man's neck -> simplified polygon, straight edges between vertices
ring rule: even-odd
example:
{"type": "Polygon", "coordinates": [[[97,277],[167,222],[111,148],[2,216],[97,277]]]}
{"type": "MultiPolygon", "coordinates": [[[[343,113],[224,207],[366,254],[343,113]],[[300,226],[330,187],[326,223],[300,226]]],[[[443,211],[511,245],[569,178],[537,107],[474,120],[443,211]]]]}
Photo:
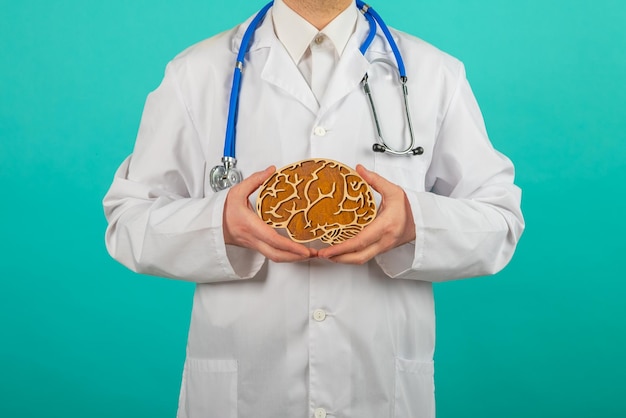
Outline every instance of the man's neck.
{"type": "Polygon", "coordinates": [[[321,30],[337,16],[352,4],[353,0],[283,0],[285,4],[301,16],[319,30],[321,30]]]}

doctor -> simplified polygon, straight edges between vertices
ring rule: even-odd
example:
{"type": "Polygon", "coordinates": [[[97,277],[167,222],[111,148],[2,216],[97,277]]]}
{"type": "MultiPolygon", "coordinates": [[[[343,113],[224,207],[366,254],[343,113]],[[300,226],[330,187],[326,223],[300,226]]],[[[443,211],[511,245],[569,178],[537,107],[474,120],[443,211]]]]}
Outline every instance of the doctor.
{"type": "Polygon", "coordinates": [[[524,227],[519,188],[513,184],[514,170],[510,161],[492,147],[461,63],[413,36],[392,30],[408,73],[409,105],[416,139],[424,151],[421,155],[401,156],[371,152],[377,134],[361,81],[367,72],[385,140],[398,150],[406,146],[408,131],[395,58],[380,28],[364,55],[358,49],[369,34],[369,24],[352,0],[277,0],[256,30],[245,60],[237,122],[237,161],[245,180],[226,190],[212,191],[209,171],[222,158],[233,67],[247,23],[188,48],[168,64],[162,84],[148,96],[133,153],[120,166],[103,203],[109,224],[106,234],[107,249],[114,258],[136,272],[195,282],[196,286],[178,409],[180,418],[314,418],[430,418],[435,416],[433,359],[435,334],[432,282],[496,273],[509,262],[524,227]],[[379,194],[378,218],[355,238],[322,250],[292,242],[259,220],[249,206],[260,184],[278,167],[309,157],[333,158],[357,169],[379,194]]]}

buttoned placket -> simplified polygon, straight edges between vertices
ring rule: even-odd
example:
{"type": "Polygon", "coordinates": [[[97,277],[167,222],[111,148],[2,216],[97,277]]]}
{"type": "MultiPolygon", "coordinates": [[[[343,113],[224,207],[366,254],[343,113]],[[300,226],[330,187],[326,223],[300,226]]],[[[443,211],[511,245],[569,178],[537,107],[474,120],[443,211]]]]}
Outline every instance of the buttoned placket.
{"type": "MultiPolygon", "coordinates": [[[[333,327],[327,322],[328,314],[325,309],[312,306],[313,310],[311,317],[310,326],[316,328],[311,330],[311,344],[310,348],[312,357],[310,361],[311,373],[315,382],[310,389],[312,398],[313,418],[326,418],[328,414],[327,409],[330,405],[319,405],[324,400],[329,401],[328,382],[326,376],[318,368],[323,364],[328,362],[327,355],[324,351],[328,349],[328,327],[333,327]]],[[[325,35],[320,33],[314,38],[309,47],[311,54],[311,75],[310,86],[317,100],[321,104],[324,95],[335,66],[335,50],[333,44],[325,35]]],[[[327,128],[324,124],[324,118],[320,118],[314,127],[312,133],[315,139],[320,140],[327,135],[327,128]]],[[[318,301],[316,296],[323,296],[312,289],[313,303],[323,303],[323,299],[318,301]]],[[[312,283],[313,288],[317,287],[312,283]]],[[[314,278],[313,281],[319,281],[314,278]]]]}
{"type": "Polygon", "coordinates": [[[323,279],[316,274],[312,274],[310,285],[310,308],[311,310],[309,320],[309,368],[310,386],[309,384],[312,418],[326,418],[328,414],[327,409],[331,407],[332,397],[332,384],[327,373],[328,362],[329,338],[332,334],[334,325],[330,323],[330,317],[327,306],[328,295],[326,286],[319,280],[323,279]]]}
{"type": "Polygon", "coordinates": [[[329,263],[321,260],[311,260],[312,268],[309,272],[309,310],[308,333],[309,367],[309,417],[326,416],[333,418],[346,411],[349,406],[352,390],[350,386],[352,347],[345,334],[346,321],[351,311],[345,307],[351,303],[353,266],[329,263]],[[339,274],[330,274],[331,271],[339,274]]]}
{"type": "MultiPolygon", "coordinates": [[[[320,269],[311,270],[309,301],[309,384],[310,418],[334,417],[337,406],[336,397],[345,390],[347,383],[343,377],[339,377],[335,374],[337,349],[336,345],[338,330],[333,309],[340,295],[332,289],[338,283],[327,282],[328,276],[325,270],[330,267],[323,262],[320,269]]],[[[333,42],[323,33],[318,33],[309,44],[308,50],[300,64],[305,68],[309,66],[310,72],[300,70],[307,80],[320,107],[320,111],[311,129],[311,155],[328,155],[328,148],[333,146],[332,129],[334,114],[324,111],[324,98],[330,81],[336,68],[339,58],[333,42]]],[[[340,352],[341,361],[345,363],[348,358],[345,346],[340,352]]]]}
{"type": "MultiPolygon", "coordinates": [[[[324,97],[330,79],[335,68],[337,59],[335,47],[331,40],[324,33],[318,33],[313,39],[309,46],[311,65],[311,73],[310,86],[320,106],[324,97]]],[[[313,139],[321,139],[327,135],[328,129],[325,118],[320,118],[312,129],[313,139]]]]}

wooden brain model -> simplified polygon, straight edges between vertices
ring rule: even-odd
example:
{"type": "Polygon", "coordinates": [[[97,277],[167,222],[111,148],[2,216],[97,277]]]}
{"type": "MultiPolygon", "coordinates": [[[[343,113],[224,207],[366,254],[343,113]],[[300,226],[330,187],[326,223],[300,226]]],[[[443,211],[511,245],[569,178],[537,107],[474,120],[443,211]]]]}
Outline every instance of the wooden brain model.
{"type": "Polygon", "coordinates": [[[324,159],[312,159],[298,162],[282,168],[273,174],[262,186],[256,204],[258,214],[266,223],[276,228],[285,228],[293,241],[300,242],[308,242],[318,239],[332,245],[353,237],[375,218],[376,206],[370,187],[354,170],[338,162],[324,159]]]}

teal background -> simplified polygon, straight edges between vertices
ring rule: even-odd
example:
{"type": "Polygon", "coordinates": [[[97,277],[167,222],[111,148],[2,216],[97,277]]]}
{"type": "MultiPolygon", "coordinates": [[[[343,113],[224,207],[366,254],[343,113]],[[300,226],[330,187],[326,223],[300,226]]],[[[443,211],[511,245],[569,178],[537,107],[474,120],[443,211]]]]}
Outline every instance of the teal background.
{"type": "MultiPolygon", "coordinates": [[[[145,97],[160,82],[166,62],[186,46],[231,27],[257,10],[263,3],[249,1],[98,1],[3,1],[0,16],[0,306],[0,417],[175,417],[193,288],[191,284],[133,274],[109,258],[102,241],[106,224],[100,204],[118,165],[131,152],[145,97]]],[[[390,25],[415,34],[463,60],[494,144],[517,164],[517,183],[523,188],[527,229],[512,263],[497,276],[436,285],[438,324],[437,373],[438,418],[467,417],[626,417],[626,322],[626,276],[624,272],[626,119],[626,1],[528,0],[524,2],[501,0],[380,0],[373,4],[390,25]]]]}

